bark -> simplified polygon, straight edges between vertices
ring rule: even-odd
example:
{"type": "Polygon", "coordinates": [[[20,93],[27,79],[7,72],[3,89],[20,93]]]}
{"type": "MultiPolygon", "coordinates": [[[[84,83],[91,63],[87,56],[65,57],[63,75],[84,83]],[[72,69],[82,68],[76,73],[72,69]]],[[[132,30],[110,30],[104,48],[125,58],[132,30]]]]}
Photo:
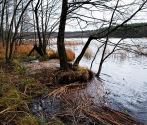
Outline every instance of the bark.
{"type": "Polygon", "coordinates": [[[36,25],[37,33],[39,41],[39,46],[42,50],[43,47],[40,33],[39,24],[38,13],[38,9],[40,2],[40,0],[38,0],[38,2],[37,3],[34,11],[35,11],[36,25]]]}
{"type": "Polygon", "coordinates": [[[4,33],[3,29],[4,25],[3,27],[4,15],[4,14],[6,6],[6,0],[4,0],[3,2],[2,0],[2,5],[1,16],[1,20],[0,33],[1,37],[0,37],[4,47],[5,42],[4,44],[4,38],[3,35],[4,35],[3,31],[4,33]]]}
{"type": "Polygon", "coordinates": [[[67,70],[68,70],[67,58],[65,49],[64,40],[64,35],[65,31],[66,19],[67,15],[68,5],[67,7],[68,0],[62,0],[62,8],[60,22],[59,26],[59,30],[57,40],[57,46],[59,55],[60,63],[60,67],[61,69],[66,71],[67,70]]]}

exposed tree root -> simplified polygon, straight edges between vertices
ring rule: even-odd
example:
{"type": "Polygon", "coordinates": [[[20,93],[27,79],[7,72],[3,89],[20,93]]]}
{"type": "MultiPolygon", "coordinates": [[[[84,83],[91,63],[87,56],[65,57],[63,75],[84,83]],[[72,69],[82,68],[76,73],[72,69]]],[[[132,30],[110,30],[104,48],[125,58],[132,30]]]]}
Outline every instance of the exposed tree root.
{"type": "Polygon", "coordinates": [[[74,68],[74,70],[64,71],[57,72],[59,73],[56,75],[56,76],[58,83],[63,84],[67,84],[80,81],[82,84],[82,82],[86,82],[90,80],[92,78],[93,74],[92,72],[87,69],[82,67],[83,68],[79,67],[81,68],[77,67],[79,68],[74,68]]]}

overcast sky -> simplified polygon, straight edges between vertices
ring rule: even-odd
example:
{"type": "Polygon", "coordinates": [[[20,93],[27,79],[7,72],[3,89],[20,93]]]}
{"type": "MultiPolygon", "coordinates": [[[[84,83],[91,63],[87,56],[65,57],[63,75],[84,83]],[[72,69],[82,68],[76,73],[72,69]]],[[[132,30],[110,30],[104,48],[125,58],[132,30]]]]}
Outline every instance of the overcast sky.
{"type": "MultiPolygon", "coordinates": [[[[92,22],[92,19],[84,17],[84,16],[97,18],[98,20],[93,20],[94,23],[95,21],[95,25],[92,25],[92,23],[85,23],[84,21],[76,20],[73,19],[67,20],[66,32],[67,31],[75,30],[78,31],[81,29],[79,28],[83,28],[83,30],[91,30],[99,28],[102,24],[106,24],[103,26],[107,26],[107,25],[111,18],[113,10],[109,8],[98,8],[98,9],[93,6],[89,5],[85,5],[84,7],[86,7],[90,9],[91,10],[98,10],[96,11],[91,12],[84,9],[81,9],[76,12],[77,13],[80,15],[85,15],[83,16],[80,16],[80,18],[90,21],[91,20],[92,22]],[[103,20],[107,21],[108,22],[99,21],[101,20],[99,19],[103,20]],[[79,23],[81,25],[76,25],[79,23]]],[[[113,24],[119,24],[121,23],[128,18],[138,9],[140,5],[143,1],[144,0],[119,0],[118,8],[117,11],[119,11],[115,13],[113,20],[113,24]]],[[[132,20],[127,23],[130,23],[147,22],[147,5],[146,3],[144,10],[140,11],[132,20]]],[[[104,4],[106,5],[113,8],[115,7],[117,0],[108,0],[111,1],[104,4]]],[[[95,1],[97,0],[93,0],[91,1],[95,1]]],[[[71,16],[74,17],[74,15],[71,16]]]]}

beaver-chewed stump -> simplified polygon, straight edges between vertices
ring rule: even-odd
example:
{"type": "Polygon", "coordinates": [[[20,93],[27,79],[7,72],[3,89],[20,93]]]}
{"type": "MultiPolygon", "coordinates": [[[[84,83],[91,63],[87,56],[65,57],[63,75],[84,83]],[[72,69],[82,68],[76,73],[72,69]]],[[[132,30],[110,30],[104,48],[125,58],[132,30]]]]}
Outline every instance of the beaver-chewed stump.
{"type": "Polygon", "coordinates": [[[56,81],[57,80],[59,84],[67,84],[75,82],[79,82],[83,83],[81,82],[86,82],[92,79],[93,75],[93,72],[87,69],[88,68],[81,67],[77,67],[75,71],[75,68],[74,70],[72,69],[68,71],[59,71],[56,77],[56,81]]]}

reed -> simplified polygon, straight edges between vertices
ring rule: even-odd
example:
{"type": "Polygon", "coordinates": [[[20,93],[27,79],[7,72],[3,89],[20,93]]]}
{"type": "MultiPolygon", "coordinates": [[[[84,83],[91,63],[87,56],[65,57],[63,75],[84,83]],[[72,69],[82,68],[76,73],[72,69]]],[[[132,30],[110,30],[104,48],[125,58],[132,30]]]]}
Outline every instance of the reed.
{"type": "Polygon", "coordinates": [[[84,54],[84,57],[88,59],[90,59],[92,56],[92,49],[91,48],[87,48],[84,54]]]}
{"type": "Polygon", "coordinates": [[[67,60],[69,61],[73,61],[75,58],[75,53],[70,49],[66,49],[67,60]]]}
{"type": "Polygon", "coordinates": [[[47,56],[48,54],[49,59],[54,59],[58,58],[58,53],[54,50],[50,48],[46,50],[47,56]]]}
{"type": "Polygon", "coordinates": [[[80,45],[84,43],[81,41],[65,41],[64,44],[69,46],[80,45]]]}
{"type": "Polygon", "coordinates": [[[14,50],[16,54],[27,54],[31,51],[32,47],[30,44],[25,44],[23,45],[15,46],[14,50]]]}
{"type": "Polygon", "coordinates": [[[126,57],[126,51],[125,50],[122,50],[118,51],[119,56],[121,59],[125,59],[126,57]]]}

